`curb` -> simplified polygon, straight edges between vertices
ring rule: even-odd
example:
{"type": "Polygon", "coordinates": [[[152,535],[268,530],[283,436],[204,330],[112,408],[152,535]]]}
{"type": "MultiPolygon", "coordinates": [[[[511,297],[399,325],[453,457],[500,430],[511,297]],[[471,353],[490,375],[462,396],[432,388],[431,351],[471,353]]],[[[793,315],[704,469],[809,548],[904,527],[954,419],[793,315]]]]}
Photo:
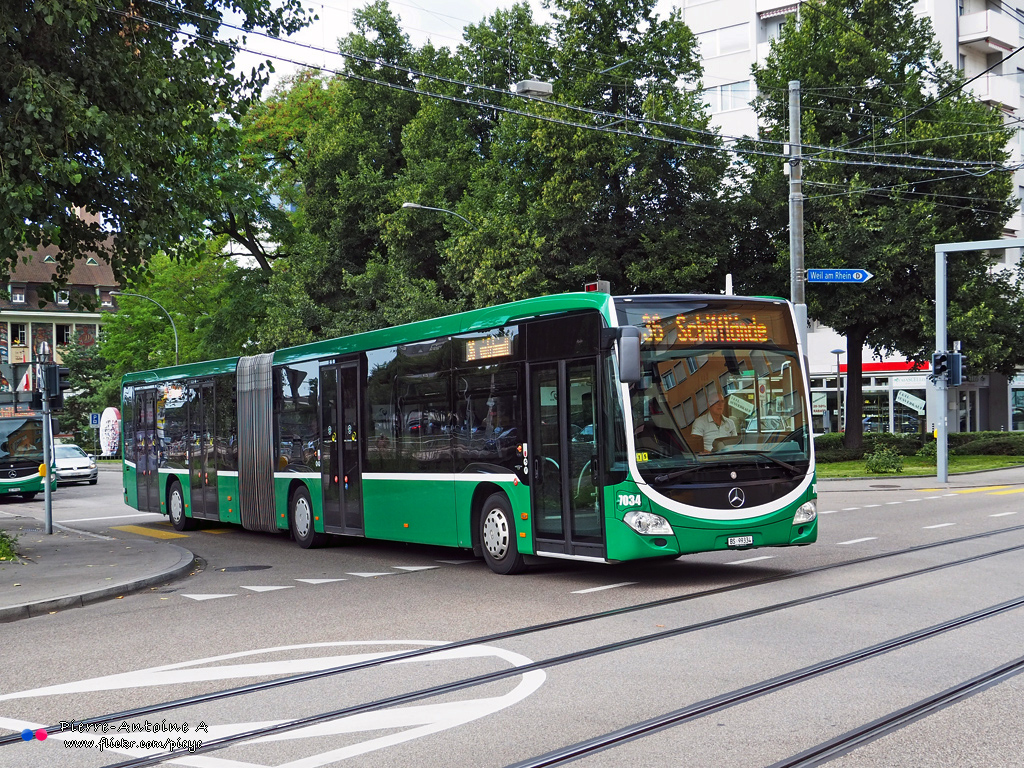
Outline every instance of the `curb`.
{"type": "Polygon", "coordinates": [[[196,558],[192,552],[175,545],[166,545],[180,551],[178,564],[160,573],[85,593],[47,599],[25,604],[0,608],[0,624],[47,614],[53,611],[82,607],[88,604],[112,598],[170,580],[178,578],[192,569],[196,558]]]}

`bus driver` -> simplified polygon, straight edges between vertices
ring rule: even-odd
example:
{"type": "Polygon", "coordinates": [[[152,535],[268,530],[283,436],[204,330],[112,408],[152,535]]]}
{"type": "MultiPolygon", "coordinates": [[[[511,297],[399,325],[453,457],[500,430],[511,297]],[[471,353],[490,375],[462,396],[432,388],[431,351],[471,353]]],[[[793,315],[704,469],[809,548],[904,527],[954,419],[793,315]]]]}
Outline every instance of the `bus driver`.
{"type": "Polygon", "coordinates": [[[714,442],[717,438],[737,437],[737,430],[735,424],[731,418],[724,416],[725,401],[721,394],[717,391],[710,396],[711,400],[708,410],[694,421],[691,428],[691,433],[694,437],[703,438],[703,453],[709,453],[713,450],[714,442]]]}

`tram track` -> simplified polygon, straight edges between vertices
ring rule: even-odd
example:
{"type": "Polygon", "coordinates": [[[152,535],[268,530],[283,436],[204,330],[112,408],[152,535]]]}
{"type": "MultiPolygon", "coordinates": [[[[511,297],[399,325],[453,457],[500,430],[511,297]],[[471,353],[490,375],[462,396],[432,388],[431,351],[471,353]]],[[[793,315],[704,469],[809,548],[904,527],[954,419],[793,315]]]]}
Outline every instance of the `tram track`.
{"type": "MultiPolygon", "coordinates": [[[[467,647],[486,644],[651,609],[718,595],[901,556],[1024,530],[1023,524],[876,554],[771,576],[759,579],[607,610],[513,629],[430,647],[401,652],[383,657],[221,690],[132,709],[77,720],[83,727],[143,717],[177,709],[311,681],[467,647]]],[[[0,736],[0,748],[22,742],[19,733],[0,736]]],[[[58,729],[57,724],[46,729],[58,729]]],[[[948,567],[944,564],[934,568],[948,567]]]]}
{"type": "MultiPolygon", "coordinates": [[[[713,619],[576,651],[508,669],[500,670],[393,696],[287,721],[205,742],[198,752],[207,753],[261,738],[277,735],[351,716],[411,703],[519,676],[535,670],[542,670],[692,633],[738,622],[939,571],[1023,550],[1022,544],[827,591],[713,619]]],[[[144,757],[110,765],[106,768],[138,768],[191,754],[183,751],[144,757]]],[[[408,656],[404,654],[395,654],[383,658],[337,668],[344,671],[379,666],[408,656]]],[[[955,620],[937,626],[946,627],[946,631],[997,613],[994,608],[968,615],[976,618],[955,620]]],[[[98,722],[129,719],[143,715],[135,711],[106,716],[98,722]]],[[[243,687],[232,691],[251,692],[268,689],[280,680],[243,687]]],[[[209,696],[226,697],[216,694],[189,698],[175,707],[207,702],[209,696]]],[[[305,675],[295,676],[308,680],[324,677],[331,669],[305,675]]],[[[1003,605],[1001,612],[1024,604],[1024,597],[1003,605]]],[[[415,653],[421,655],[453,647],[446,644],[415,653]]],[[[145,714],[150,714],[155,707],[162,711],[168,708],[167,704],[146,708],[145,714]]],[[[879,559],[877,554],[860,560],[879,559]]],[[[929,549],[941,543],[923,545],[929,549]]],[[[654,601],[653,605],[662,605],[666,601],[654,601]]],[[[485,640],[477,639],[471,644],[480,644],[485,640]]],[[[591,748],[595,751],[608,746],[591,748]]],[[[978,536],[961,537],[968,540],[978,536]]],[[[299,680],[288,679],[289,683],[299,680]]]]}
{"type": "Polygon", "coordinates": [[[957,703],[998,684],[1024,671],[1024,655],[950,688],[886,715],[793,756],[774,763],[768,768],[808,768],[826,763],[934,713],[939,710],[957,703]]]}
{"type": "MultiPolygon", "coordinates": [[[[1024,606],[1023,596],[959,617],[812,665],[663,714],[590,739],[512,764],[507,768],[543,768],[561,765],[723,710],[879,656],[1024,606]]],[[[908,709],[907,720],[922,716],[938,706],[943,706],[940,693],[934,706],[922,701],[908,709]]],[[[1000,680],[1020,672],[1024,660],[1018,659],[994,678],[1000,680]]],[[[961,693],[949,693],[952,702],[978,691],[984,684],[970,685],[961,693]]],[[[860,743],[856,731],[849,734],[847,744],[836,744],[836,749],[849,745],[846,751],[860,743]]],[[[882,735],[901,721],[894,717],[892,726],[878,724],[878,735],[882,735]]],[[[816,762],[782,762],[780,766],[814,765],[816,762]]],[[[827,754],[827,745],[822,745],[823,754],[827,754]]],[[[840,756],[838,750],[832,757],[840,756]]],[[[867,729],[865,737],[872,732],[867,729]]]]}

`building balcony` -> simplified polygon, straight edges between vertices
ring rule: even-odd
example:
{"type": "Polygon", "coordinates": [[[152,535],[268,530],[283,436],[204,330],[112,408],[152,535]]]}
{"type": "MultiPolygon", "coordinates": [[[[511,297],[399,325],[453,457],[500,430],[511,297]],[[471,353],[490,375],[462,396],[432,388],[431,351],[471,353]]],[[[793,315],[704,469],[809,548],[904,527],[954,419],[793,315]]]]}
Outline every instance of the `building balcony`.
{"type": "Polygon", "coordinates": [[[758,16],[763,18],[767,15],[772,15],[785,12],[795,12],[796,8],[803,0],[756,0],[756,12],[758,16]]]}
{"type": "Polygon", "coordinates": [[[999,52],[1008,53],[1019,46],[1020,34],[1017,21],[1010,15],[991,10],[982,12],[967,14],[960,17],[959,30],[959,45],[961,49],[967,49],[979,53],[987,54],[999,52]]]}
{"type": "Polygon", "coordinates": [[[1008,77],[1001,77],[991,73],[983,76],[969,85],[975,96],[980,100],[1002,109],[1015,110],[1020,106],[1020,87],[1015,80],[1008,77]]]}

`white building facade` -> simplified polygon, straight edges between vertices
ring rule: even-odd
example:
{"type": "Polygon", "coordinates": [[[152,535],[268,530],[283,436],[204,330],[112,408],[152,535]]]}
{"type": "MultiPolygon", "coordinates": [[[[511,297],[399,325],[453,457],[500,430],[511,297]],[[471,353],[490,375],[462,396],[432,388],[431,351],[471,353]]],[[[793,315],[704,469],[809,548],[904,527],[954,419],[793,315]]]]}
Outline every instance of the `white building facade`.
{"type": "MultiPolygon", "coordinates": [[[[803,0],[679,0],[683,18],[700,42],[704,68],[704,95],[716,126],[725,136],[758,135],[757,117],[750,104],[757,93],[750,67],[766,62],[772,40],[777,39],[788,16],[800,15],[803,0]]],[[[982,0],[918,0],[917,13],[930,18],[945,59],[959,67],[968,79],[993,68],[969,85],[976,98],[1004,111],[1007,121],[1016,123],[1020,118],[1024,85],[1024,54],[1007,57],[1024,42],[1024,0],[989,2],[982,0]]],[[[911,372],[909,363],[897,357],[878,361],[865,349],[863,374],[865,431],[924,432],[934,430],[939,404],[927,395],[928,372],[911,372]]],[[[996,375],[971,377],[962,386],[948,391],[947,422],[949,431],[1024,430],[1024,374],[1011,379],[996,375]]],[[[839,412],[845,393],[845,338],[812,321],[807,335],[815,432],[825,432],[839,429],[844,415],[839,412]]],[[[1024,220],[1019,209],[1005,226],[1004,237],[1024,237],[1024,220]]],[[[1009,249],[994,268],[1015,269],[1021,257],[1020,249],[1009,249]]],[[[1012,144],[1010,163],[1021,163],[1024,130],[1018,129],[1018,140],[1012,144]]],[[[1017,195],[1024,201],[1024,172],[1016,172],[1017,195]]]]}

